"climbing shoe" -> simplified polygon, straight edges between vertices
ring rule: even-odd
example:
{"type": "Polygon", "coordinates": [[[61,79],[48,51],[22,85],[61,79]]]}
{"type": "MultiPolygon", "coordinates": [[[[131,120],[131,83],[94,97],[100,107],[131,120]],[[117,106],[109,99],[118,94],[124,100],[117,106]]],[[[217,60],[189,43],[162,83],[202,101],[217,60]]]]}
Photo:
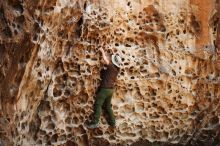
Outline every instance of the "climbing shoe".
{"type": "Polygon", "coordinates": [[[92,123],[88,125],[87,124],[87,128],[92,129],[98,128],[99,127],[99,123],[92,123]]]}

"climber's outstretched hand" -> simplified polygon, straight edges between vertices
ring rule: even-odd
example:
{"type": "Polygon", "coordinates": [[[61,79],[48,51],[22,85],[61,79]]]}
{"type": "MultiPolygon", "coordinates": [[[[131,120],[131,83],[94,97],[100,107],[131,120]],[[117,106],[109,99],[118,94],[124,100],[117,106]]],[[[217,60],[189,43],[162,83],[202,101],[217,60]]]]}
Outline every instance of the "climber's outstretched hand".
{"type": "Polygon", "coordinates": [[[110,62],[107,56],[106,55],[106,54],[102,47],[100,47],[99,50],[101,51],[103,58],[105,62],[106,65],[107,63],[107,66],[110,62]]]}

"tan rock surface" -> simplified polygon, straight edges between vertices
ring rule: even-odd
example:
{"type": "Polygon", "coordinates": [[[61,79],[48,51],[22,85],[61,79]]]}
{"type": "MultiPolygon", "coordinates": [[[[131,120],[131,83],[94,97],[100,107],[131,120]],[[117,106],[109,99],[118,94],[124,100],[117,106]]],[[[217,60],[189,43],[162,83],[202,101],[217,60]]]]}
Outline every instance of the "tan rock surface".
{"type": "Polygon", "coordinates": [[[135,0],[131,1],[125,0],[94,0],[90,1],[82,0],[52,0],[28,1],[10,0],[6,1],[0,0],[0,26],[1,31],[0,38],[0,94],[1,98],[0,141],[2,145],[34,146],[39,145],[68,145],[91,146],[120,145],[139,145],[157,141],[164,145],[168,144],[197,145],[215,145],[219,136],[220,92],[220,63],[219,48],[220,44],[219,25],[219,2],[212,0],[135,0]],[[100,70],[104,67],[101,63],[101,55],[98,49],[100,46],[107,52],[112,51],[117,52],[122,57],[123,63],[116,85],[112,103],[117,122],[117,128],[113,130],[109,128],[104,117],[101,118],[101,128],[93,130],[88,130],[85,125],[91,117],[95,94],[100,82],[100,70]]]}

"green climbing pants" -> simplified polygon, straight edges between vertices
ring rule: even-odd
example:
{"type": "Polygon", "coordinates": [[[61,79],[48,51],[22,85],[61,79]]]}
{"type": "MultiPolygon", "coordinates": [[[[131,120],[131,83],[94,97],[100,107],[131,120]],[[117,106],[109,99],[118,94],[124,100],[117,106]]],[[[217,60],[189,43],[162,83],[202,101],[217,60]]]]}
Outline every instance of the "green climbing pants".
{"type": "Polygon", "coordinates": [[[94,107],[94,121],[92,122],[97,123],[99,122],[100,114],[101,116],[102,107],[103,105],[103,107],[106,111],[109,117],[109,121],[108,121],[111,126],[115,126],[115,118],[112,110],[111,101],[113,93],[113,89],[107,88],[100,88],[100,89],[97,94],[94,107]]]}

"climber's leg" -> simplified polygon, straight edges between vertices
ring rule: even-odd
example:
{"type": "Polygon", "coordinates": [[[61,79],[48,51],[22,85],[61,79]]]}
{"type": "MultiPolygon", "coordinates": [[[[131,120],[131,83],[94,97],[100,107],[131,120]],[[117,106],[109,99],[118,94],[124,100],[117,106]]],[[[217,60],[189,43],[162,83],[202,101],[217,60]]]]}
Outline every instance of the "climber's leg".
{"type": "Polygon", "coordinates": [[[108,91],[106,95],[107,95],[106,99],[105,100],[104,105],[103,105],[109,117],[109,123],[111,126],[115,126],[116,122],[115,123],[115,118],[112,108],[111,101],[113,93],[113,89],[108,89],[108,91]]]}
{"type": "Polygon", "coordinates": [[[94,118],[93,123],[97,124],[99,121],[101,115],[102,107],[103,104],[107,96],[106,95],[106,90],[105,88],[101,88],[98,93],[96,97],[96,98],[94,106],[94,118]]]}

